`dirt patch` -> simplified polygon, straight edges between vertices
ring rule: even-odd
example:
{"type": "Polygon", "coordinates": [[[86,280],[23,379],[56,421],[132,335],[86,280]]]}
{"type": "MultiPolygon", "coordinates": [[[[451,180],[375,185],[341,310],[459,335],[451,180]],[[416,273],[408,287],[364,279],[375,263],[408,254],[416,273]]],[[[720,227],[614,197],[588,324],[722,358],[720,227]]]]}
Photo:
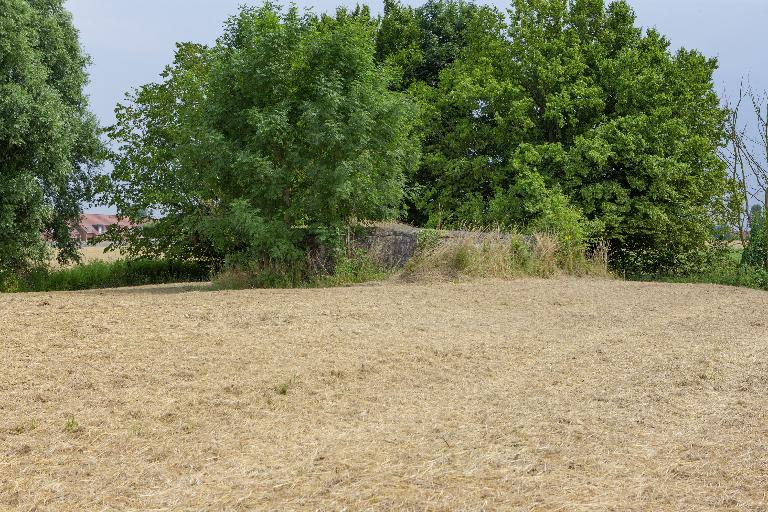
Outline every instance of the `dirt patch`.
{"type": "Polygon", "coordinates": [[[768,293],[724,287],[565,279],[418,285],[387,284],[336,289],[208,292],[186,286],[0,296],[0,509],[43,510],[766,510],[768,471],[768,293]]]}

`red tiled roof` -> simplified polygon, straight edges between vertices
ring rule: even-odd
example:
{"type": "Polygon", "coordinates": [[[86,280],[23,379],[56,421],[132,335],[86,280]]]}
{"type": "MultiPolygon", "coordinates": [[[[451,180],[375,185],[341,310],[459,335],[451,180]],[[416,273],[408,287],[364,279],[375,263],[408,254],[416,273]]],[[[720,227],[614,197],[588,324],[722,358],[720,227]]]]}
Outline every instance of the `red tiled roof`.
{"type": "Polygon", "coordinates": [[[84,227],[91,227],[98,225],[109,226],[115,224],[125,227],[130,227],[134,225],[127,219],[118,220],[117,215],[99,214],[93,214],[87,213],[82,215],[80,225],[84,227]]]}
{"type": "Polygon", "coordinates": [[[95,236],[102,234],[110,225],[117,225],[123,227],[134,227],[133,223],[126,219],[118,220],[116,215],[86,213],[81,216],[80,223],[73,232],[73,236],[77,236],[78,231],[82,235],[95,236]]]}

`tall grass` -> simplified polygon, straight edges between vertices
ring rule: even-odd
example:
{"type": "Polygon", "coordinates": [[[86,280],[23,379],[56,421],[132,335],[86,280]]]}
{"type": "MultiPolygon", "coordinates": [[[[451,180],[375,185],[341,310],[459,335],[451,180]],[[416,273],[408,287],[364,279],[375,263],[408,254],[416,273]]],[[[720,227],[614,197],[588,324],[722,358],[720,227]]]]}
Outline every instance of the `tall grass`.
{"type": "Polygon", "coordinates": [[[13,292],[72,291],[78,290],[159,284],[178,282],[203,281],[208,280],[210,272],[207,267],[198,263],[182,262],[167,260],[118,260],[113,262],[96,261],[71,267],[57,269],[39,268],[25,274],[6,279],[0,286],[0,291],[13,292]]]}
{"type": "MultiPolygon", "coordinates": [[[[426,230],[419,238],[417,251],[403,269],[392,269],[381,263],[383,259],[375,250],[366,252],[349,243],[337,253],[330,271],[310,258],[291,264],[253,262],[245,266],[230,267],[213,276],[211,289],[282,288],[341,286],[385,279],[397,275],[406,280],[428,279],[495,278],[513,278],[523,276],[549,277],[559,275],[608,275],[607,249],[600,245],[588,255],[581,245],[563,244],[556,235],[543,233],[527,236],[498,232],[466,232],[462,235],[446,239],[431,230],[426,230]]],[[[0,291],[21,292],[66,291],[208,280],[211,276],[208,268],[200,264],[165,260],[119,260],[114,262],[97,261],[62,269],[41,268],[20,276],[16,276],[0,285],[0,291]]]]}
{"type": "Polygon", "coordinates": [[[525,276],[548,277],[560,275],[588,275],[609,276],[607,247],[600,245],[588,253],[582,245],[562,244],[556,235],[541,233],[528,237],[511,233],[467,231],[463,235],[445,239],[436,230],[425,230],[419,233],[416,253],[402,269],[392,269],[381,263],[375,250],[368,253],[347,246],[337,258],[332,272],[313,270],[319,267],[312,264],[311,259],[291,265],[268,263],[252,263],[245,267],[230,267],[213,278],[213,289],[280,288],[340,286],[385,279],[396,275],[407,281],[426,279],[498,278],[507,279],[525,276]]]}
{"type": "Polygon", "coordinates": [[[283,264],[271,262],[253,262],[246,266],[230,267],[213,276],[212,285],[213,290],[260,288],[309,288],[343,286],[387,279],[394,271],[377,262],[368,254],[361,250],[349,249],[338,255],[330,272],[326,271],[323,266],[317,266],[308,257],[306,261],[295,262],[291,264],[283,264]]]}
{"type": "Polygon", "coordinates": [[[541,233],[525,238],[516,234],[498,233],[472,233],[465,236],[440,241],[419,249],[416,254],[406,265],[402,273],[403,278],[410,280],[421,278],[442,278],[455,279],[463,277],[488,278],[512,278],[525,276],[548,277],[559,275],[591,275],[608,276],[607,248],[601,245],[588,254],[583,246],[561,244],[556,235],[541,233]]]}
{"type": "Polygon", "coordinates": [[[673,272],[669,271],[654,273],[633,273],[625,275],[627,279],[637,281],[654,281],[676,283],[687,283],[714,284],[759,289],[768,291],[768,269],[750,264],[749,259],[744,259],[744,251],[740,245],[736,246],[727,242],[723,243],[719,241],[710,245],[706,250],[694,253],[684,260],[685,265],[673,272]]]}
{"type": "Polygon", "coordinates": [[[713,269],[709,271],[692,273],[680,275],[666,274],[644,274],[628,275],[627,279],[638,281],[653,281],[675,283],[716,284],[730,286],[743,287],[764,290],[768,291],[768,270],[756,267],[742,266],[735,266],[728,268],[713,269]]]}

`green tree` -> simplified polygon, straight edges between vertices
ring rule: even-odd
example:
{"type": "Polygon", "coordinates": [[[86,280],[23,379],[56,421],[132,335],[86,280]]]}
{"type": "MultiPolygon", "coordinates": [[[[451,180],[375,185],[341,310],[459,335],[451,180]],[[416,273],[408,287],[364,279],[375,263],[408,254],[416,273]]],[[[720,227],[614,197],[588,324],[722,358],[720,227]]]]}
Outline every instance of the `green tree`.
{"type": "Polygon", "coordinates": [[[95,118],[88,110],[87,98],[82,91],[88,80],[86,69],[88,62],[79,45],[77,32],[61,0],[0,0],[0,274],[21,271],[47,260],[47,246],[42,234],[59,250],[58,255],[61,262],[78,259],[78,243],[70,237],[70,227],[79,221],[82,202],[90,198],[91,174],[102,158],[104,152],[95,118]]]}
{"type": "Polygon", "coordinates": [[[317,238],[332,236],[352,220],[394,218],[399,214],[405,173],[418,164],[418,147],[410,136],[416,108],[403,94],[389,91],[385,74],[374,58],[374,29],[365,12],[338,11],[337,17],[301,15],[294,9],[284,12],[268,3],[261,8],[245,8],[227,22],[224,33],[213,48],[190,44],[179,45],[175,63],[166,69],[162,82],[141,87],[117,112],[117,123],[110,131],[119,148],[114,158],[114,173],[100,186],[106,201],[117,206],[119,214],[139,222],[145,212],[154,212],[157,219],[140,230],[111,233],[112,240],[135,254],[238,262],[299,259],[317,238]]]}
{"type": "Polygon", "coordinates": [[[714,91],[712,75],[718,64],[694,51],[670,52],[669,42],[654,30],[643,32],[635,26],[635,14],[623,0],[606,5],[603,0],[513,0],[508,23],[502,17],[484,16],[475,24],[455,62],[441,71],[437,86],[414,89],[429,118],[426,127],[423,163],[409,185],[415,193],[410,219],[427,223],[521,224],[530,220],[522,213],[544,209],[537,206],[513,207],[518,182],[539,174],[551,195],[565,194],[575,208],[600,225],[611,244],[613,261],[625,268],[652,271],[673,269],[688,256],[705,249],[729,184],[717,151],[724,139],[725,114],[714,91]]]}
{"type": "Polygon", "coordinates": [[[376,35],[376,57],[379,62],[385,63],[393,69],[398,78],[391,86],[397,90],[403,90],[414,81],[416,72],[425,60],[421,46],[421,28],[417,16],[412,7],[404,5],[396,0],[384,0],[384,15],[379,19],[379,25],[376,35]]]}
{"type": "Polygon", "coordinates": [[[422,82],[434,87],[438,82],[440,72],[454,62],[468,42],[474,29],[485,26],[479,21],[488,16],[494,16],[498,13],[494,8],[486,6],[478,6],[474,2],[462,0],[428,0],[422,5],[414,9],[395,0],[385,0],[383,14],[376,37],[378,59],[399,67],[403,79],[398,85],[404,90],[414,83],[422,82]]]}

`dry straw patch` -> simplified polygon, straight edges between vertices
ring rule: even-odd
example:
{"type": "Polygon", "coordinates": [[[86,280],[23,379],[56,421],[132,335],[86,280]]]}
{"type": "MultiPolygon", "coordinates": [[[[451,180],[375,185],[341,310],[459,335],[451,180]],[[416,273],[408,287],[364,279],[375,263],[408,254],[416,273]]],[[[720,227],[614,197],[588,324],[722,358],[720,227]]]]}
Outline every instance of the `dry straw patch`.
{"type": "Polygon", "coordinates": [[[768,293],[713,286],[651,284],[601,280],[522,280],[419,285],[387,284],[332,289],[208,292],[178,286],[84,292],[0,296],[0,510],[766,510],[768,469],[768,293]]]}
{"type": "MultiPolygon", "coordinates": [[[[88,245],[81,247],[80,252],[83,263],[90,263],[96,261],[113,262],[123,257],[120,251],[112,251],[108,252],[105,250],[107,244],[104,243],[93,246],[88,245]]],[[[60,266],[56,260],[55,253],[51,258],[50,263],[53,268],[59,268],[60,266]]]]}

